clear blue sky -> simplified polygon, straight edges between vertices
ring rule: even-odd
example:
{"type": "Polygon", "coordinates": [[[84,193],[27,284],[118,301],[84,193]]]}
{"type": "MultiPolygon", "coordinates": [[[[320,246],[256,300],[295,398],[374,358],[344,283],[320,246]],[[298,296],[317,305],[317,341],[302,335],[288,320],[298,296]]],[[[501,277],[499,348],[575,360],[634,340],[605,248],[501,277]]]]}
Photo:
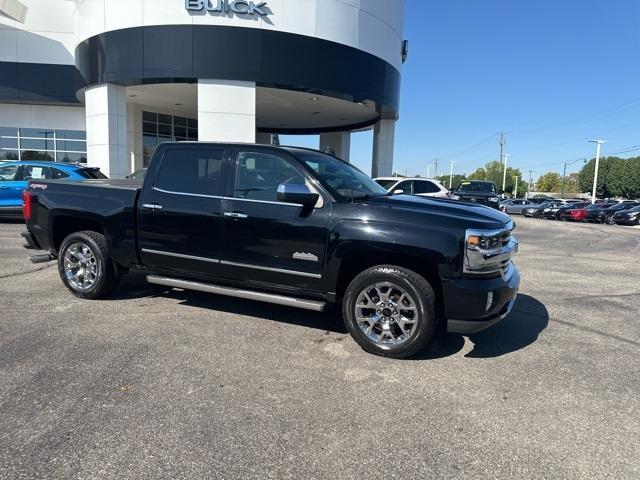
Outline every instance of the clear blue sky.
{"type": "MultiPolygon", "coordinates": [[[[440,172],[448,171],[450,159],[456,161],[455,172],[469,173],[488,161],[499,159],[498,132],[504,130],[507,140],[506,152],[512,154],[509,163],[523,171],[535,170],[534,177],[551,170],[562,172],[564,162],[594,155],[594,147],[586,140],[600,138],[616,142],[603,146],[603,154],[608,155],[638,146],[638,150],[619,154],[623,157],[640,155],[640,0],[407,0],[405,36],[410,42],[410,56],[403,69],[401,112],[396,133],[394,169],[411,174],[426,174],[426,165],[440,158],[440,172]]],[[[370,174],[372,132],[354,134],[352,142],[352,162],[370,174]]],[[[283,142],[317,146],[317,137],[284,137],[283,142]]],[[[567,169],[574,172],[580,168],[581,161],[567,169]]]]}

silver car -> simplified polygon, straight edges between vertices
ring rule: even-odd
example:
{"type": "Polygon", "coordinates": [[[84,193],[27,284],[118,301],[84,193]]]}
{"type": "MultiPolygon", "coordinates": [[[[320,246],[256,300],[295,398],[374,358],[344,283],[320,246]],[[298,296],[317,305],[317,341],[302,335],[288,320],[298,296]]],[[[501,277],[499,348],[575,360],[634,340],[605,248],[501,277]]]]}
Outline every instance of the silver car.
{"type": "Polygon", "coordinates": [[[538,204],[522,199],[517,200],[513,200],[506,203],[500,205],[500,210],[505,213],[512,214],[522,214],[523,209],[530,207],[538,206],[538,204]]]}

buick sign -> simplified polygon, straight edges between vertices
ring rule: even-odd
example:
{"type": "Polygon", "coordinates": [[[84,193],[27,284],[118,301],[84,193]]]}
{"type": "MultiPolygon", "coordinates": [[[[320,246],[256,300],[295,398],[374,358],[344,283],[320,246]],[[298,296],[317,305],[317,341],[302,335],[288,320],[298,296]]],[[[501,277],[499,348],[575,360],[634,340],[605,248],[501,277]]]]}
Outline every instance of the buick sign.
{"type": "Polygon", "coordinates": [[[185,0],[185,7],[188,11],[201,12],[205,11],[211,13],[231,13],[253,15],[267,16],[271,13],[267,7],[267,2],[261,2],[257,3],[253,1],[243,0],[185,0]]]}

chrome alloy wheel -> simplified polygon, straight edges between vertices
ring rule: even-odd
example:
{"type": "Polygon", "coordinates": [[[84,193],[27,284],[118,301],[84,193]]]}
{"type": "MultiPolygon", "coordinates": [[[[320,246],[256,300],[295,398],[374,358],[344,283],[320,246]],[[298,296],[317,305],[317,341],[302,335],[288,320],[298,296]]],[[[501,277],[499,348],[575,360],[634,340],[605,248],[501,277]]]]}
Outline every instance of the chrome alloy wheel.
{"type": "Polygon", "coordinates": [[[67,279],[72,288],[79,291],[84,292],[91,289],[99,277],[100,271],[100,266],[93,252],[85,243],[79,242],[75,242],[69,246],[66,250],[64,258],[64,271],[67,279]]]}
{"type": "Polygon", "coordinates": [[[361,291],[357,298],[355,308],[355,316],[358,326],[370,341],[383,348],[398,346],[407,342],[414,334],[417,329],[418,313],[417,304],[407,291],[392,282],[381,282],[370,285],[361,291]]]}

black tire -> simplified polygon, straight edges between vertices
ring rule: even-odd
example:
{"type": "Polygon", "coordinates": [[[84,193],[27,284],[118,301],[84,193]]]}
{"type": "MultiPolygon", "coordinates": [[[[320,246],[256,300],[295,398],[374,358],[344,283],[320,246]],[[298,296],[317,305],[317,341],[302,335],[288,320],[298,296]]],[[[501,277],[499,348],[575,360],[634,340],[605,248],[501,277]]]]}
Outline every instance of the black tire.
{"type": "Polygon", "coordinates": [[[435,293],[429,282],[418,274],[408,269],[392,265],[379,265],[365,270],[354,278],[345,291],[342,303],[343,318],[346,326],[354,340],[367,352],[386,357],[402,359],[412,357],[424,349],[433,339],[438,327],[437,302],[435,293]],[[381,345],[370,339],[360,327],[356,319],[356,302],[361,293],[369,286],[381,282],[389,282],[402,288],[411,296],[415,304],[417,316],[413,333],[405,342],[399,345],[381,345]]]}
{"type": "Polygon", "coordinates": [[[117,286],[120,279],[115,265],[110,255],[106,239],[102,234],[92,231],[81,231],[72,233],[64,239],[59,250],[58,261],[58,269],[60,277],[64,285],[75,295],[80,298],[87,299],[100,299],[109,295],[117,286]],[[94,256],[97,269],[97,273],[92,285],[85,289],[80,289],[73,285],[72,281],[67,276],[65,269],[65,257],[69,248],[78,244],[85,245],[91,252],[94,256]]]}

